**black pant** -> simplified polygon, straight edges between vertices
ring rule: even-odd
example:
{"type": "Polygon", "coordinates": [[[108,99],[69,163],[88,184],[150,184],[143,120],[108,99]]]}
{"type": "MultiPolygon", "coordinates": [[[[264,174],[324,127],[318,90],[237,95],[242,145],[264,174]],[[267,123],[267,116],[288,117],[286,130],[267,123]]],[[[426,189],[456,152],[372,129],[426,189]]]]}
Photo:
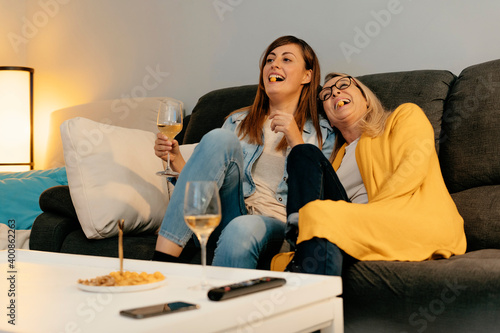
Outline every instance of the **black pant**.
{"type": "MultiPolygon", "coordinates": [[[[309,202],[319,199],[342,200],[350,202],[345,190],[331,164],[323,154],[316,146],[309,144],[302,144],[294,147],[289,154],[287,162],[288,184],[287,215],[298,212],[299,209],[309,202]]],[[[341,275],[344,258],[344,253],[334,244],[325,239],[316,237],[310,240],[302,242],[297,245],[293,261],[287,266],[287,270],[298,272],[328,275],[341,275]]],[[[287,233],[287,237],[296,237],[296,233],[287,233]]]]}

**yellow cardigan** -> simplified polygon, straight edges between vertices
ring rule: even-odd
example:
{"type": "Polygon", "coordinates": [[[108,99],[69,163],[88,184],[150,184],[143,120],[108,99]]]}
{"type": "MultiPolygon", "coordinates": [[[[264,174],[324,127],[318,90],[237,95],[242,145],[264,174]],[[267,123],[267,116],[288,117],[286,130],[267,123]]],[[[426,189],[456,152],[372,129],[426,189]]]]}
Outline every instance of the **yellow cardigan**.
{"type": "MultiPolygon", "coordinates": [[[[433,129],[425,114],[417,105],[408,103],[398,107],[389,117],[383,134],[375,138],[362,135],[356,149],[356,159],[368,196],[368,204],[348,203],[344,201],[318,200],[309,203],[299,210],[299,232],[297,243],[316,237],[327,239],[351,256],[359,260],[416,261],[438,258],[447,258],[456,254],[463,254],[466,249],[466,241],[462,219],[444,183],[435,149],[433,129]]],[[[271,265],[272,270],[283,270],[293,256],[293,252],[276,255],[271,265]]],[[[334,160],[333,167],[337,170],[343,157],[345,149],[341,149],[334,160]]]]}

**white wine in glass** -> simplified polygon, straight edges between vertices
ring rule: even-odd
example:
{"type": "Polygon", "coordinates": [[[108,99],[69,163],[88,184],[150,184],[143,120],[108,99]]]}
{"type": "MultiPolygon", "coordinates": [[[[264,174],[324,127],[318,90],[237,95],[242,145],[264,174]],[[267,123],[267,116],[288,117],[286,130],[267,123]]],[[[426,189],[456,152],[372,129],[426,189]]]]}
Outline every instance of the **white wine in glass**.
{"type": "MultiPolygon", "coordinates": [[[[160,132],[167,136],[168,140],[173,140],[177,134],[181,132],[183,126],[182,122],[183,118],[183,112],[182,103],[178,101],[169,99],[165,100],[161,100],[159,103],[159,108],[158,112],[157,125],[160,132]]],[[[171,154],[167,153],[167,160],[166,169],[162,171],[155,173],[160,176],[174,177],[180,174],[171,169],[170,164],[170,155],[171,154]]]]}
{"type": "Polygon", "coordinates": [[[197,235],[208,238],[215,228],[219,225],[221,217],[220,215],[214,215],[195,216],[194,215],[185,217],[185,221],[189,228],[197,235]]]}
{"type": "Polygon", "coordinates": [[[157,125],[160,132],[167,136],[170,139],[175,137],[182,129],[183,124],[174,123],[176,124],[159,124],[157,125]]]}
{"type": "Polygon", "coordinates": [[[207,281],[206,272],[206,247],[209,236],[219,224],[221,219],[221,206],[218,188],[216,183],[212,181],[192,181],[186,183],[184,207],[184,218],[187,225],[195,234],[199,240],[202,252],[201,254],[202,266],[202,280],[200,284],[192,288],[194,289],[208,289],[210,286],[207,281]]]}

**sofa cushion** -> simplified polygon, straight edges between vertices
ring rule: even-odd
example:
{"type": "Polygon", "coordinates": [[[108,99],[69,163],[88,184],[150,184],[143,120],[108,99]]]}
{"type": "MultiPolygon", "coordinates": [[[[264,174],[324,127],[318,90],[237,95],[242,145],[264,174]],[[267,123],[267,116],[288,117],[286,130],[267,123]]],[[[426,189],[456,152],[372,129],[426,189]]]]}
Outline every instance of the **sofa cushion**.
{"type": "Polygon", "coordinates": [[[451,194],[456,204],[460,214],[464,220],[464,227],[467,239],[467,252],[476,250],[489,248],[494,249],[500,249],[500,185],[495,185],[491,186],[482,186],[451,194]]]}
{"type": "Polygon", "coordinates": [[[434,129],[437,150],[438,148],[438,140],[441,128],[441,119],[445,103],[450,87],[456,78],[451,72],[443,70],[417,70],[415,71],[410,71],[386,73],[366,75],[358,77],[360,81],[370,88],[379,98],[384,106],[389,109],[394,109],[401,104],[409,102],[414,103],[421,107],[429,119],[434,129]]]}
{"type": "Polygon", "coordinates": [[[191,114],[191,118],[185,132],[183,144],[187,144],[198,143],[206,133],[215,128],[220,128],[223,124],[226,117],[233,111],[251,105],[254,101],[257,90],[257,85],[246,85],[237,87],[225,88],[212,91],[206,94],[199,99],[191,114]]]}
{"type": "Polygon", "coordinates": [[[500,185],[500,59],[468,67],[462,71],[452,88],[443,117],[440,160],[443,172],[444,179],[451,193],[482,185],[500,185]]]}
{"type": "Polygon", "coordinates": [[[61,133],[69,187],[71,196],[79,221],[86,236],[91,239],[100,239],[118,235],[117,219],[125,219],[124,233],[138,233],[156,230],[161,224],[168,202],[169,188],[165,178],[157,176],[156,172],[163,169],[163,163],[154,153],[153,149],[156,136],[151,132],[108,125],[79,117],[65,121],[61,126],[61,133]]]}
{"type": "Polygon", "coordinates": [[[500,278],[500,250],[491,250],[476,251],[445,259],[417,262],[394,262],[372,261],[358,262],[348,268],[343,276],[343,288],[345,332],[492,332],[498,330],[500,323],[500,278]]]}
{"type": "Polygon", "coordinates": [[[0,172],[0,223],[8,224],[8,220],[16,221],[10,224],[17,230],[30,230],[35,219],[42,211],[39,206],[39,198],[41,193],[50,187],[67,184],[66,171],[64,167],[45,170],[36,170],[21,172],[0,172]]]}

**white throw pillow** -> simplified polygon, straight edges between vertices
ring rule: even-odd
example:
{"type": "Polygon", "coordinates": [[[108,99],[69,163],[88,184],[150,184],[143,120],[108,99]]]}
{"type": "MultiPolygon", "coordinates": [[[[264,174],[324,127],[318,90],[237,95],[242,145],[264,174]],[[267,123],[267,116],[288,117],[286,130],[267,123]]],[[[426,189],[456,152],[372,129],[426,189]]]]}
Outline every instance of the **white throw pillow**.
{"type": "Polygon", "coordinates": [[[156,172],[163,169],[163,161],[154,155],[155,133],[109,125],[78,117],[66,121],[60,126],[67,175],[71,196],[79,220],[86,237],[92,239],[100,239],[118,235],[117,220],[124,219],[124,233],[136,233],[156,230],[160,226],[167,207],[170,190],[165,177],[156,176],[156,172]]]}

